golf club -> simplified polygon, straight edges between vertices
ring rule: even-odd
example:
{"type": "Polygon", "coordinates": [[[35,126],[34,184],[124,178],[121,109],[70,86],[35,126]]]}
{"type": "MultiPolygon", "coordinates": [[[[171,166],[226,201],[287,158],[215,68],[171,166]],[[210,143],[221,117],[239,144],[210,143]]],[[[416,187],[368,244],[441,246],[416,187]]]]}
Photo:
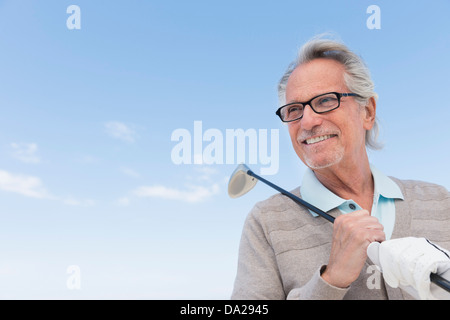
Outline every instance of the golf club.
{"type": "Polygon", "coordinates": [[[334,222],[335,218],[293,194],[281,188],[267,180],[257,175],[252,171],[244,164],[240,164],[233,173],[230,179],[228,186],[228,193],[231,198],[237,198],[245,194],[251,190],[256,184],[258,180],[264,183],[290,198],[294,201],[303,206],[307,208],[321,216],[330,222],[334,222]]]}
{"type": "MultiPolygon", "coordinates": [[[[231,198],[237,198],[244,195],[254,188],[258,180],[273,188],[294,201],[298,204],[314,212],[332,223],[334,223],[335,218],[293,194],[285,190],[254,173],[249,167],[244,164],[240,164],[235,170],[230,178],[228,185],[228,193],[231,198]]],[[[442,277],[434,273],[430,275],[430,281],[450,293],[450,282],[442,277]]]]}

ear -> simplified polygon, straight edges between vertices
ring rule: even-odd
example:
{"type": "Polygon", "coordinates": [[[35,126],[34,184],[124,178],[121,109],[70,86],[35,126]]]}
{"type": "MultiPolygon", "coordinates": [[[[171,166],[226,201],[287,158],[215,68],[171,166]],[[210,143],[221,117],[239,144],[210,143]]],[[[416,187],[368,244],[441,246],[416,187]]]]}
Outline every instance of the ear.
{"type": "Polygon", "coordinates": [[[367,130],[373,129],[372,128],[375,122],[376,116],[376,101],[374,97],[371,97],[368,102],[364,108],[363,115],[364,128],[367,130]]]}

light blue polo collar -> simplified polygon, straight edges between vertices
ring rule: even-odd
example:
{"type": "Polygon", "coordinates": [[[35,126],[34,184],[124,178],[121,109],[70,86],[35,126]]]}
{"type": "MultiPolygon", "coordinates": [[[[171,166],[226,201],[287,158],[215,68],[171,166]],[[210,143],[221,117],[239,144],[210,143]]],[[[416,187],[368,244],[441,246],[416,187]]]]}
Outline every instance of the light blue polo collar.
{"type": "MultiPolygon", "coordinates": [[[[311,169],[307,169],[304,175],[300,191],[302,198],[323,211],[327,212],[342,205],[344,203],[352,200],[348,200],[341,198],[333,193],[320,183],[311,169]]],[[[375,187],[374,198],[377,202],[380,196],[381,196],[387,199],[404,199],[402,192],[396,183],[372,165],[370,165],[375,187]]],[[[313,216],[318,216],[318,215],[310,211],[313,216]]]]}

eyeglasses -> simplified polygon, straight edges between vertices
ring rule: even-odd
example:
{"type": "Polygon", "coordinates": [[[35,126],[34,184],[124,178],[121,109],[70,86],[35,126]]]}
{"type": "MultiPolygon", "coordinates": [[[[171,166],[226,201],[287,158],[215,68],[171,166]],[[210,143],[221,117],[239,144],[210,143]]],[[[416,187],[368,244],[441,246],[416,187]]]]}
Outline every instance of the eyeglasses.
{"type": "Polygon", "coordinates": [[[298,120],[303,117],[305,107],[306,107],[308,104],[315,113],[320,114],[328,112],[337,109],[340,105],[340,101],[342,97],[355,96],[360,96],[354,93],[342,93],[332,92],[319,95],[306,102],[296,102],[287,104],[279,108],[276,113],[280,118],[282,122],[290,122],[298,120]]]}

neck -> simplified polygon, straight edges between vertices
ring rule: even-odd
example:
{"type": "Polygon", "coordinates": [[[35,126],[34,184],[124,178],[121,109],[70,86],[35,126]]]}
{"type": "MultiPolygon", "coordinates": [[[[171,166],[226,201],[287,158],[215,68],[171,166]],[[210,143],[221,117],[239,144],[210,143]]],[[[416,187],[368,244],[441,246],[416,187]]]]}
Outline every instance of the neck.
{"type": "Polygon", "coordinates": [[[316,170],[314,172],[318,180],[327,188],[335,194],[342,198],[347,200],[352,199],[362,207],[370,212],[372,207],[374,188],[374,183],[367,155],[366,152],[364,158],[352,163],[339,163],[327,168],[316,170]]]}

